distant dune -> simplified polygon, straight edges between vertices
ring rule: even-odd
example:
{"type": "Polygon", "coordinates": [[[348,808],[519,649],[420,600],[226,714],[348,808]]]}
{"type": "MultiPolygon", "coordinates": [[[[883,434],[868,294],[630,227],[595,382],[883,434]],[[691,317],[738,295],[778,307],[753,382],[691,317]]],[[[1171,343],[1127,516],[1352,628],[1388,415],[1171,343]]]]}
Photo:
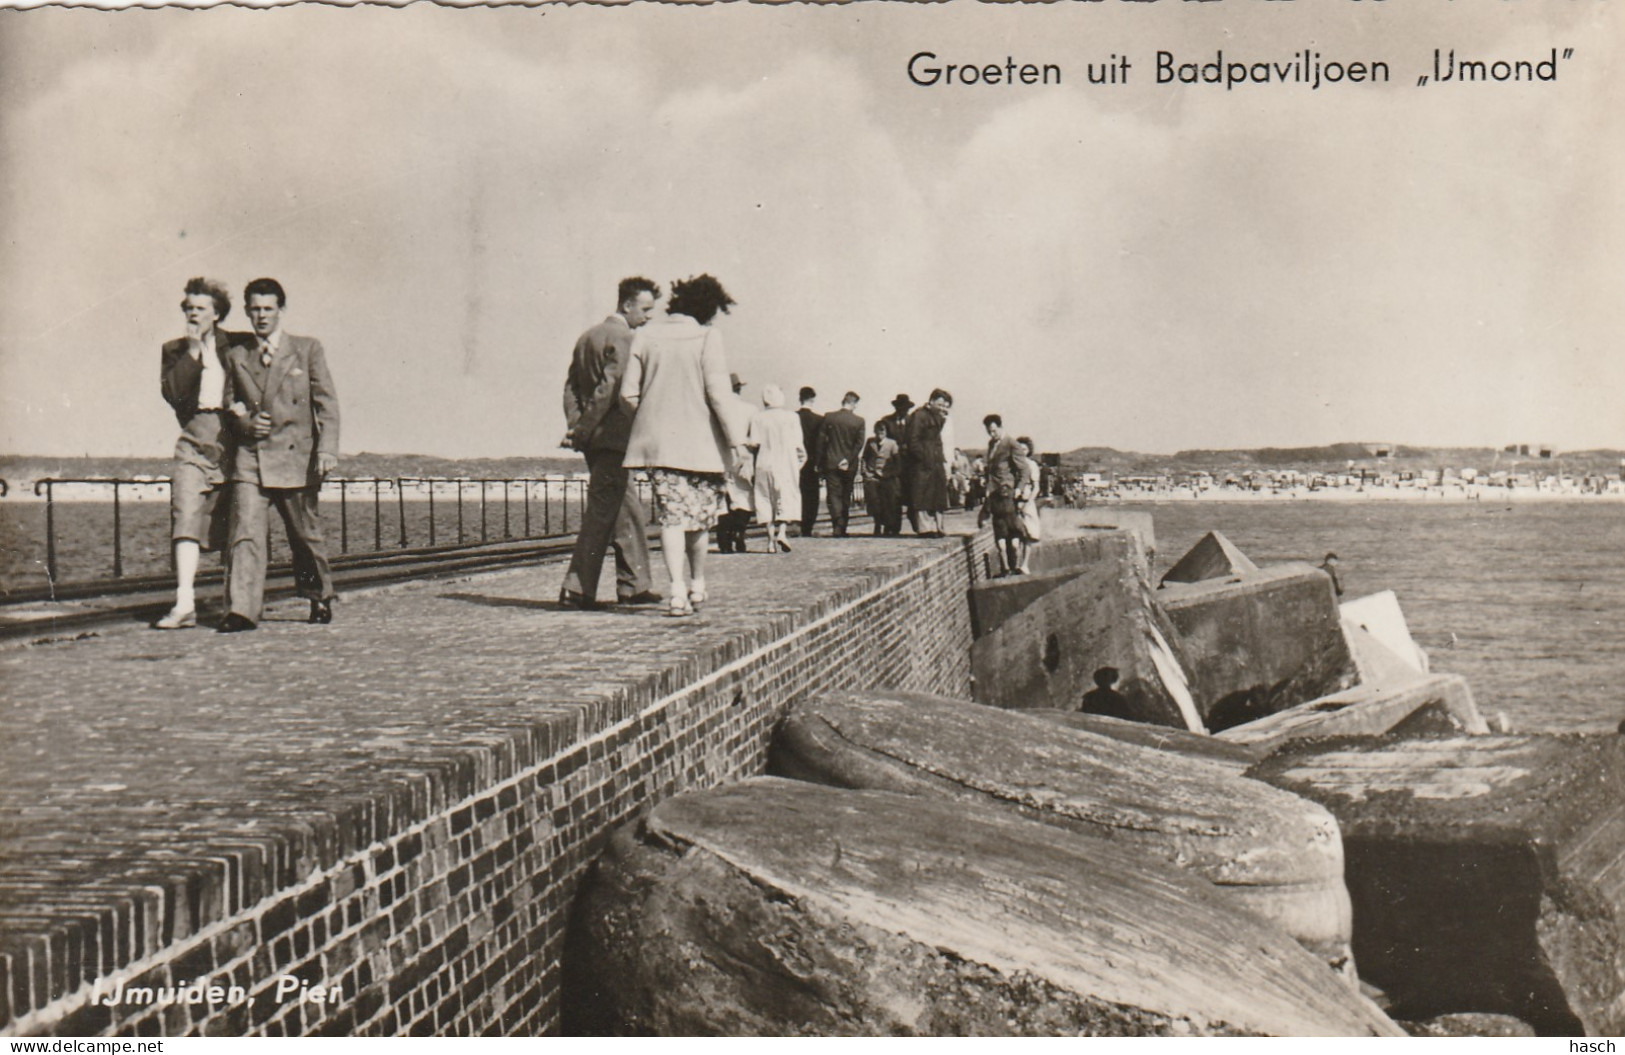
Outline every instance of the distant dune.
{"type": "Polygon", "coordinates": [[[1618,473],[1625,458],[1625,450],[1556,451],[1551,459],[1488,448],[1434,448],[1399,445],[1387,448],[1388,456],[1378,459],[1375,444],[1343,443],[1312,447],[1217,450],[1184,450],[1171,455],[1153,454],[1094,447],[1081,448],[1061,454],[1063,467],[1089,471],[1142,472],[1295,469],[1307,471],[1342,471],[1352,462],[1357,466],[1412,470],[1471,467],[1485,473],[1500,470],[1618,473]]]}

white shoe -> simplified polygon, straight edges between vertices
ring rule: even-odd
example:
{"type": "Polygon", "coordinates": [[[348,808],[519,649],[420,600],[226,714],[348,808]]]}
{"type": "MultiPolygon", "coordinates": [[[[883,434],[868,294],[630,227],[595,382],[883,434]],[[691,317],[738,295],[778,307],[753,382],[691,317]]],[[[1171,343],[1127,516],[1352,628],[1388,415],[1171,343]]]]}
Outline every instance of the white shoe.
{"type": "Polygon", "coordinates": [[[183,611],[176,607],[170,610],[167,614],[152,624],[153,629],[172,630],[197,627],[196,607],[183,611]]]}

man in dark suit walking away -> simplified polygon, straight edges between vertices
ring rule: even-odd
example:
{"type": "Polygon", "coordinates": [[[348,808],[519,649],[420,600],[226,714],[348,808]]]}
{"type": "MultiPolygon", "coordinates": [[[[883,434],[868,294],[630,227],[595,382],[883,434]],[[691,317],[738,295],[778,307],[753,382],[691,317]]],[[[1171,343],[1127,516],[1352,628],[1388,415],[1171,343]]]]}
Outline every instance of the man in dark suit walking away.
{"type": "Polygon", "coordinates": [[[800,471],[801,508],[801,537],[813,537],[816,520],[819,496],[820,467],[820,454],[819,443],[821,436],[823,416],[814,411],[812,405],[816,399],[816,392],[811,386],[803,386],[799,392],[800,407],[797,412],[801,423],[804,448],[807,454],[807,460],[800,471]]]}
{"type": "Polygon", "coordinates": [[[855,413],[860,400],[856,393],[848,391],[843,398],[841,408],[825,416],[820,435],[820,466],[825,482],[827,500],[833,535],[844,538],[848,536],[848,522],[856,476],[861,464],[861,457],[866,435],[865,419],[855,413]]]}
{"type": "Polygon", "coordinates": [[[606,550],[614,545],[618,604],[646,604],[662,599],[651,588],[646,514],[623,464],[633,418],[619,396],[634,330],[647,321],[661,292],[657,284],[642,276],[623,279],[617,287],[617,311],[582,334],[576,343],[563,394],[567,426],[565,444],[585,454],[589,472],[587,503],[559,599],[562,604],[583,609],[594,607],[606,550]]]}
{"type": "Polygon", "coordinates": [[[261,617],[268,556],[269,508],[275,506],[283,520],[292,555],[297,591],[310,601],[309,623],[330,624],[335,593],[319,515],[318,498],[323,479],[338,466],[339,404],[320,341],[283,333],[280,318],[288,298],[275,279],[259,278],[247,285],[244,298],[255,341],[231,347],[227,359],[233,425],[239,437],[232,475],[232,524],[229,581],[229,612],[219,628],[222,633],[253,630],[261,617]]]}

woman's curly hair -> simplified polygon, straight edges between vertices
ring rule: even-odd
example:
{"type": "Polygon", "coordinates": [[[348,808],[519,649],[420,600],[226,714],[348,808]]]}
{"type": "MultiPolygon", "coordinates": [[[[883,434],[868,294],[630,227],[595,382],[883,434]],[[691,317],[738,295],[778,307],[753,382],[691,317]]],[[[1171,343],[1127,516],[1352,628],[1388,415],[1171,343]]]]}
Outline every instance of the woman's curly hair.
{"type": "Polygon", "coordinates": [[[709,324],[718,312],[727,313],[729,307],[736,303],[728,294],[719,281],[709,274],[702,274],[685,280],[674,280],[671,284],[671,292],[667,310],[669,314],[682,314],[692,317],[702,324],[709,324]]]}

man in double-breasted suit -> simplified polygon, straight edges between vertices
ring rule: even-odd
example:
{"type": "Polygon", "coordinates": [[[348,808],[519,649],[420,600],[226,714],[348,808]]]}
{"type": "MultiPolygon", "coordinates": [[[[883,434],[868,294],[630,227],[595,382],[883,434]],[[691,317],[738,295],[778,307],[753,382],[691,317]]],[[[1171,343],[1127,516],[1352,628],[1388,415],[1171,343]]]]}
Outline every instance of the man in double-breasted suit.
{"type": "Polygon", "coordinates": [[[233,347],[228,354],[228,373],[233,401],[232,420],[240,438],[232,472],[232,516],[229,611],[219,630],[229,632],[254,629],[261,615],[266,574],[269,507],[275,506],[285,525],[299,593],[311,601],[310,623],[331,623],[334,588],[319,516],[318,497],[322,479],[338,465],[339,411],[336,393],[319,340],[283,334],[280,321],[287,295],[275,279],[261,278],[248,284],[243,298],[256,341],[233,347]]]}
{"type": "Polygon", "coordinates": [[[661,292],[658,285],[642,276],[623,279],[617,289],[617,311],[579,336],[564,387],[563,403],[567,421],[565,444],[585,454],[589,472],[587,502],[559,600],[565,606],[593,608],[606,551],[613,545],[617,572],[617,601],[624,604],[652,603],[661,599],[651,588],[646,514],[623,463],[633,420],[620,401],[620,389],[634,330],[646,322],[661,292]]]}

